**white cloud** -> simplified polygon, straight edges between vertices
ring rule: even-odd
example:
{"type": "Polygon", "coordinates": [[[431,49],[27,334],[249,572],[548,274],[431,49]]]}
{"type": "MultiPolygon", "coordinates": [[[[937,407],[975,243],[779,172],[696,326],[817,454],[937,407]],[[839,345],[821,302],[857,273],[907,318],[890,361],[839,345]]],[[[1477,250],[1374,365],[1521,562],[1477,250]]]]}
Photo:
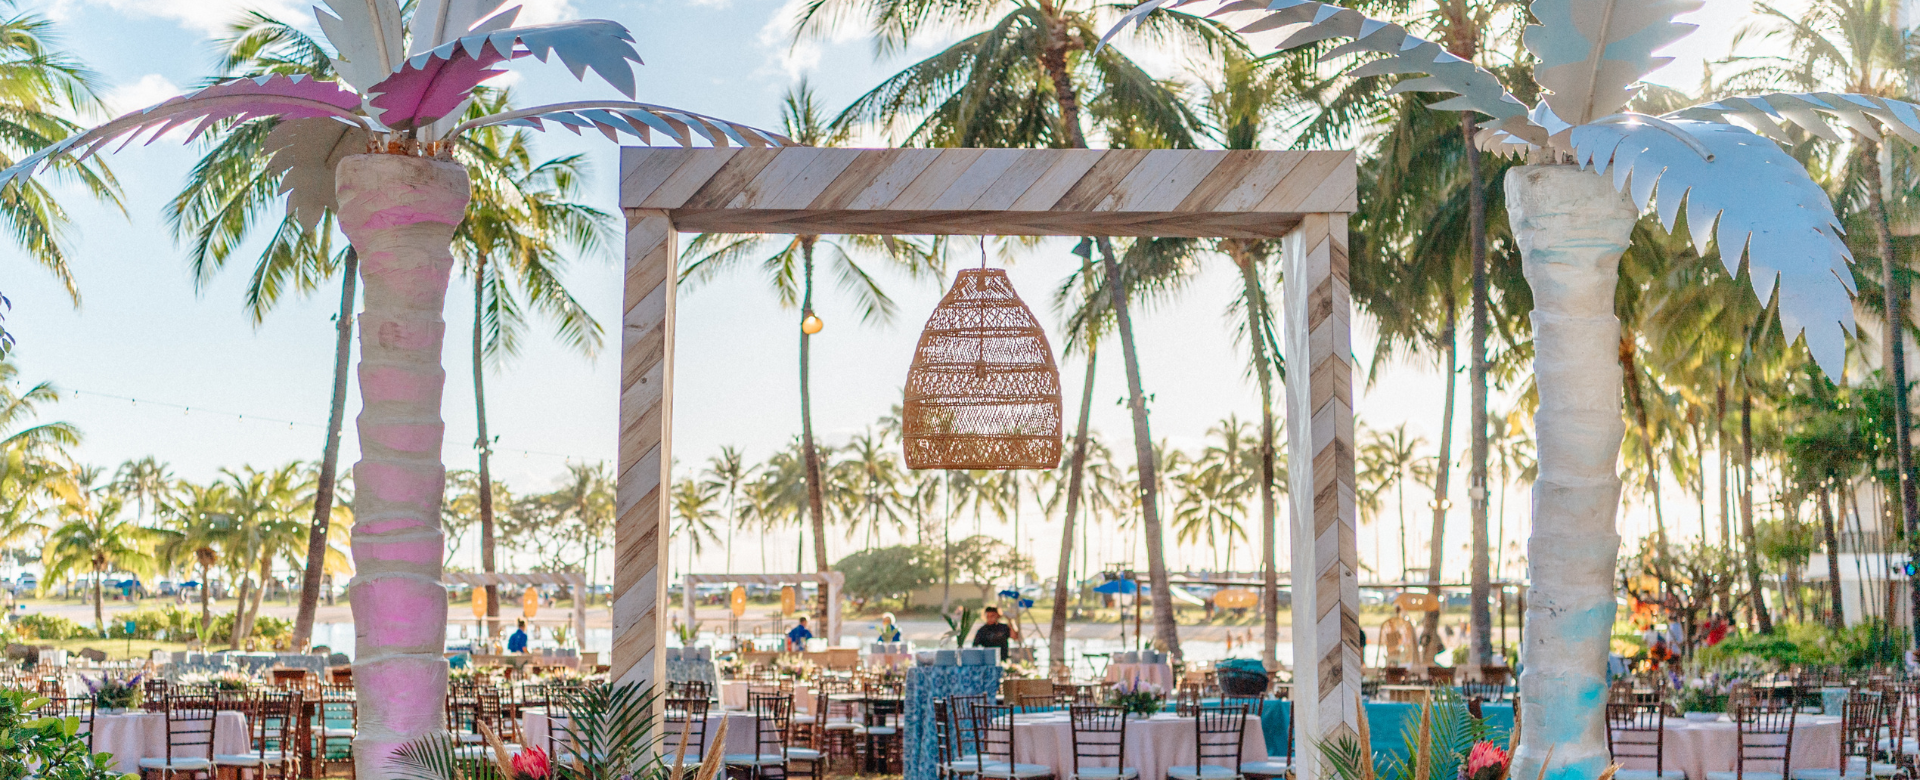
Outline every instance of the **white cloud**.
{"type": "MultiPolygon", "coordinates": [[[[787,0],[768,20],[758,34],[758,43],[771,54],[767,69],[784,75],[788,80],[795,80],[818,67],[823,58],[824,46],[843,44],[867,38],[863,28],[856,24],[842,24],[833,26],[829,35],[824,38],[814,35],[795,41],[795,34],[802,12],[809,3],[805,0],[787,0]]],[[[729,0],[700,0],[704,2],[726,2],[729,0]]]]}
{"type": "Polygon", "coordinates": [[[103,99],[109,112],[115,117],[154,105],[183,93],[183,89],[160,74],[148,74],[133,82],[116,86],[105,94],[103,99]]]}

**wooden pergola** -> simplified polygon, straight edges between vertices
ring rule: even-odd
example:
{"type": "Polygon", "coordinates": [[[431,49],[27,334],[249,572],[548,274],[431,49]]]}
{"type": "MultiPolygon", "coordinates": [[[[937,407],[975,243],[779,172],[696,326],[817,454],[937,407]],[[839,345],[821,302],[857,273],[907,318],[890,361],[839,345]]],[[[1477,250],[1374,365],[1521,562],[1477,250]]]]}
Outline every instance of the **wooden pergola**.
{"type": "MultiPolygon", "coordinates": [[[[1356,209],[1356,159],[1350,151],[839,149],[805,147],[780,149],[623,149],[620,196],[628,231],[624,290],[612,677],[647,685],[665,679],[663,642],[667,629],[667,563],[677,232],[1284,238],[1284,327],[1293,567],[1294,707],[1298,745],[1315,745],[1357,730],[1361,669],[1359,640],[1347,216],[1356,209]]],[[[1319,767],[1305,761],[1300,780],[1315,780],[1319,767]]]]}

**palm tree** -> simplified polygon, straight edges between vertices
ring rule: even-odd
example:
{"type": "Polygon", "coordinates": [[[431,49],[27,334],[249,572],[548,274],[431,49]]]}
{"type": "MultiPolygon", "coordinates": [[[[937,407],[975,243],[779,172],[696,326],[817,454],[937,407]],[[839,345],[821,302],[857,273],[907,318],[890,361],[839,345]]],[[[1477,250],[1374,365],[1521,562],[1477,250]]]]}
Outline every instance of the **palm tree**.
{"type": "MultiPolygon", "coordinates": [[[[1233,261],[1242,279],[1232,309],[1240,313],[1235,331],[1250,347],[1250,369],[1260,393],[1261,405],[1258,472],[1261,515],[1261,556],[1263,636],[1262,659],[1271,668],[1278,668],[1278,573],[1276,557],[1279,544],[1276,505],[1276,443],[1273,389],[1275,379],[1284,372],[1283,352],[1266,284],[1275,242],[1244,239],[1226,239],[1216,242],[1216,249],[1233,261]]],[[[1269,61],[1255,61],[1236,49],[1226,49],[1218,85],[1209,84],[1203,110],[1225,149],[1248,150],[1261,148],[1271,119],[1297,102],[1282,73],[1269,61]]]]}
{"type": "MultiPolygon", "coordinates": [[[[1640,208],[1655,207],[1670,229],[1685,198],[1691,226],[1717,223],[1716,238],[1694,231],[1695,246],[1743,247],[1756,281],[1776,286],[1782,324],[1802,334],[1815,358],[1832,373],[1843,365],[1845,324],[1853,321],[1846,286],[1849,256],[1828,198],[1790,155],[1743,127],[1727,124],[1735,113],[1755,111],[1764,130],[1779,132],[1757,105],[1809,107],[1781,112],[1791,123],[1822,125],[1817,109],[1864,127],[1876,121],[1915,131],[1899,114],[1918,108],[1872,96],[1832,96],[1815,104],[1793,96],[1771,95],[1707,104],[1655,117],[1624,110],[1640,77],[1663,62],[1652,54],[1690,29],[1672,22],[1684,5],[1651,0],[1536,0],[1523,43],[1538,62],[1533,75],[1545,92],[1536,108],[1505,90],[1497,76],[1396,25],[1312,0],[1279,0],[1256,14],[1264,25],[1292,30],[1281,46],[1363,34],[1340,51],[1385,55],[1366,67],[1369,73],[1427,74],[1406,89],[1457,93],[1442,108],[1477,111],[1492,119],[1473,139],[1496,147],[1537,150],[1541,161],[1577,160],[1583,165],[1529,165],[1506,174],[1508,214],[1534,296],[1536,386],[1542,471],[1531,547],[1540,553],[1531,563],[1558,576],[1534,581],[1528,624],[1538,635],[1556,637],[1557,653],[1531,661],[1521,679],[1531,723],[1515,755],[1514,770],[1525,776],[1544,771],[1550,749],[1563,774],[1598,773],[1611,760],[1604,740],[1603,663],[1610,636],[1615,561],[1614,505],[1620,484],[1614,467],[1624,430],[1618,394],[1593,394],[1589,388],[1619,381],[1617,356],[1591,346],[1619,342],[1618,322],[1611,317],[1619,256],[1631,243],[1640,208]],[[1637,183],[1630,199],[1599,174],[1637,183]]],[[[1131,13],[1136,20],[1168,6],[1219,5],[1215,0],[1150,0],[1131,13]]],[[[1737,268],[1743,253],[1728,251],[1721,261],[1737,268]]]]}
{"type": "MultiPolygon", "coordinates": [[[[496,126],[479,129],[464,139],[455,154],[479,175],[466,216],[454,237],[454,251],[474,285],[471,365],[475,405],[481,566],[484,573],[496,573],[495,523],[489,463],[494,439],[488,433],[485,391],[485,364],[489,359],[497,366],[518,352],[529,307],[552,319],[562,344],[590,358],[603,346],[602,328],[560,282],[570,251],[601,253],[608,243],[610,215],[577,201],[586,171],[584,155],[574,155],[536,162],[531,149],[529,131],[496,126]]],[[[506,90],[479,93],[468,115],[481,116],[508,111],[512,99],[506,90]]],[[[498,618],[500,606],[498,587],[486,586],[488,618],[498,618]]],[[[498,632],[498,621],[489,620],[490,630],[498,632]]]]}
{"type": "MultiPolygon", "coordinates": [[[[1116,47],[1098,47],[1097,17],[1104,5],[1093,0],[813,0],[802,11],[796,36],[831,35],[844,20],[865,20],[884,54],[899,51],[920,35],[957,27],[986,27],[890,77],[842,112],[836,125],[873,124],[888,130],[905,125],[909,145],[1087,148],[1082,107],[1099,120],[1124,126],[1124,135],[1190,149],[1198,119],[1175,91],[1146,72],[1116,47]]],[[[1128,376],[1137,463],[1143,472],[1144,506],[1156,506],[1157,480],[1152,479],[1152,439],[1127,304],[1130,288],[1114,285],[1109,292],[1128,376]]],[[[1151,508],[1145,517],[1158,640],[1177,657],[1181,654],[1164,567],[1159,511],[1151,508]]],[[[1217,25],[1188,17],[1162,17],[1149,27],[1153,41],[1214,51],[1224,40],[1217,25]]],[[[1094,241],[1109,279],[1122,277],[1110,240],[1094,241]]],[[[1073,463],[1084,468],[1085,422],[1076,432],[1073,463]]],[[[1091,280],[1092,251],[1083,241],[1081,278],[1091,280]]],[[[1068,516],[1075,515],[1078,489],[1070,487],[1068,516]]],[[[1091,401],[1091,381],[1083,395],[1083,411],[1091,401]]]]}
{"type": "Polygon", "coordinates": [[[906,499],[901,490],[903,476],[900,463],[882,435],[870,429],[853,438],[842,452],[844,456],[835,467],[836,471],[845,470],[845,477],[839,480],[845,485],[852,499],[846,513],[848,539],[852,539],[864,524],[869,548],[878,545],[880,531],[883,525],[902,532],[905,528],[905,520],[899,512],[906,499]]]}
{"type": "MultiPolygon", "coordinates": [[[[19,12],[12,1],[6,4],[11,15],[0,19],[0,102],[6,116],[1,122],[0,160],[9,165],[16,159],[39,152],[81,128],[68,118],[102,109],[97,75],[61,47],[52,22],[40,14],[19,12]]],[[[70,224],[69,214],[45,187],[31,183],[7,190],[0,204],[0,228],[36,263],[57,277],[76,306],[81,295],[70,269],[62,235],[70,224]]],[[[58,171],[83,187],[92,196],[121,208],[118,184],[109,170],[99,162],[61,161],[58,171]]],[[[0,324],[0,358],[14,341],[0,324]]]]}
{"type": "Polygon", "coordinates": [[[109,572],[119,570],[137,574],[146,573],[152,565],[151,534],[136,522],[122,516],[123,500],[92,485],[98,472],[91,472],[63,486],[57,513],[62,523],[52,531],[43,554],[43,564],[48,582],[62,580],[81,573],[91,574],[96,630],[104,637],[103,577],[109,572]]]}
{"type": "MultiPolygon", "coordinates": [[[[917,279],[941,273],[935,254],[913,242],[875,236],[828,238],[807,235],[778,238],[761,235],[702,234],[690,242],[681,259],[680,282],[692,290],[747,261],[756,261],[771,283],[783,308],[797,309],[800,316],[799,389],[801,412],[801,445],[805,465],[806,513],[812,525],[816,571],[831,571],[825,540],[826,519],[821,452],[814,438],[810,384],[811,340],[825,325],[814,311],[814,274],[817,256],[822,255],[844,290],[850,293],[863,322],[891,324],[898,309],[870,271],[856,259],[856,252],[879,250],[891,265],[917,279]]],[[[787,93],[782,105],[782,123],[787,134],[803,145],[832,146],[847,139],[846,129],[830,127],[809,85],[803,81],[787,93]]]]}
{"type": "Polygon", "coordinates": [[[176,485],[167,464],[152,456],[147,456],[137,460],[126,461],[119,466],[107,488],[126,498],[132,499],[138,508],[137,519],[144,522],[149,516],[149,512],[166,501],[168,492],[176,485]]]}
{"type": "Polygon", "coordinates": [[[170,493],[170,501],[161,507],[161,512],[170,519],[170,557],[189,558],[198,572],[200,606],[202,615],[199,636],[200,641],[205,642],[210,638],[212,627],[211,596],[212,589],[211,570],[221,563],[220,549],[226,546],[235,529],[234,499],[229,482],[217,482],[203,485],[182,481],[170,493]]]}
{"type": "MultiPolygon", "coordinates": [[[[564,61],[581,79],[591,72],[628,97],[635,93],[633,37],[619,24],[601,19],[512,28],[519,7],[500,11],[501,0],[422,0],[408,21],[398,0],[327,0],[318,20],[333,50],[335,80],[280,74],[222,82],[53,144],[0,172],[0,184],[15,184],[68,153],[86,155],[127,134],[183,124],[282,119],[261,143],[277,153],[266,164],[283,173],[291,210],[303,229],[317,224],[330,206],[358,254],[382,260],[358,269],[367,287],[363,317],[375,335],[362,338],[363,398],[391,397],[362,410],[359,515],[382,518],[378,532],[363,532],[359,550],[387,540],[412,542],[411,558],[359,555],[355,589],[377,588],[390,597],[352,599],[358,620],[421,619],[418,609],[445,610],[437,542],[430,556],[418,536],[439,533],[437,509],[445,484],[440,447],[407,447],[421,424],[438,425],[443,377],[440,339],[405,337],[438,324],[452,267],[450,245],[468,203],[471,177],[453,153],[471,131],[509,123],[544,128],[547,121],[653,142],[656,132],[678,146],[693,146],[697,137],[745,146],[780,146],[787,138],[683,111],[664,119],[660,107],[625,101],[586,101],[507,111],[459,122],[459,112],[482,82],[504,72],[495,66],[528,56],[564,61]]],[[[425,716],[444,697],[445,667],[436,642],[395,643],[401,635],[362,634],[361,651],[382,673],[356,675],[357,687],[408,685],[409,696],[389,689],[363,698],[362,723],[380,724],[356,736],[355,762],[370,775],[378,774],[392,747],[429,733],[438,719],[425,716]]]]}
{"type": "Polygon", "coordinates": [[[231,495],[232,530],[225,536],[225,559],[240,581],[239,598],[230,644],[231,649],[238,650],[251,635],[270,583],[274,563],[283,558],[291,558],[305,538],[299,517],[304,495],[311,487],[297,462],[265,472],[244,466],[240,471],[222,469],[221,476],[231,495]],[[258,565],[256,577],[249,569],[258,565]]]}
{"type": "MultiPolygon", "coordinates": [[[[1728,79],[1728,87],[1770,90],[1782,85],[1803,92],[1840,92],[1884,100],[1911,95],[1915,79],[1920,77],[1920,40],[1895,17],[1903,6],[1889,0],[1818,0],[1790,11],[1762,1],[1754,6],[1765,22],[1742,32],[1741,37],[1757,33],[1761,38],[1785,45],[1787,55],[1735,59],[1746,69],[1728,79]]],[[[1896,183],[1883,178],[1893,173],[1892,152],[1867,125],[1850,125],[1849,147],[1840,173],[1842,210],[1865,216],[1875,236],[1874,253],[1880,257],[1883,322],[1898,324],[1882,329],[1884,334],[1905,333],[1908,326],[1904,278],[1893,237],[1887,201],[1896,183]]],[[[1910,435],[1894,436],[1900,519],[1909,536],[1920,531],[1920,476],[1915,473],[1910,435]]],[[[1912,431],[1904,338],[1886,335],[1881,348],[1892,390],[1894,430],[1912,431]]],[[[1838,145],[1843,140],[1839,133],[1819,123],[1804,129],[1838,145]]],[[[1920,567],[1912,567],[1911,602],[1920,608],[1920,567]]],[[[1920,564],[1920,544],[1909,548],[1913,563],[1920,564]]]]}
{"type": "Polygon", "coordinates": [[[1399,520],[1400,562],[1400,580],[1405,581],[1409,560],[1408,547],[1409,535],[1406,528],[1405,485],[1410,478],[1418,484],[1433,480],[1431,461],[1418,455],[1417,450],[1426,445],[1425,439],[1416,435],[1410,435],[1403,423],[1388,431],[1369,429],[1369,438],[1360,444],[1360,459],[1383,476],[1386,481],[1382,485],[1383,490],[1390,486],[1394,490],[1399,520]]]}
{"type": "Polygon", "coordinates": [[[671,502],[673,513],[680,520],[673,533],[677,537],[684,537],[687,548],[687,565],[682,574],[691,574],[695,572],[695,557],[704,551],[707,542],[721,542],[722,536],[712,523],[721,516],[714,505],[718,499],[717,492],[710,485],[696,480],[688,479],[675,481],[671,502]]]}
{"type": "Polygon", "coordinates": [[[734,535],[741,518],[738,503],[741,494],[748,489],[752,478],[752,471],[746,464],[743,454],[735,446],[722,446],[720,454],[709,459],[708,465],[703,473],[706,483],[714,490],[724,496],[727,528],[724,550],[726,557],[726,573],[732,573],[734,541],[734,535]]]}

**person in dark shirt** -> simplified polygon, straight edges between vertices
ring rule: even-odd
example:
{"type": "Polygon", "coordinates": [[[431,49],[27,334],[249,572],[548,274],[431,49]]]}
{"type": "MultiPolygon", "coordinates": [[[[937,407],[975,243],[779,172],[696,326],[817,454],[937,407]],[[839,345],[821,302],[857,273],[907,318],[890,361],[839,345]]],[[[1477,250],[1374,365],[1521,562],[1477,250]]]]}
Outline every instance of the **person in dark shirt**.
{"type": "Polygon", "coordinates": [[[526,621],[522,619],[517,622],[517,630],[509,637],[507,646],[508,652],[517,654],[526,652],[529,641],[529,637],[526,631],[526,621]]]}
{"type": "Polygon", "coordinates": [[[977,630],[973,643],[974,647],[987,648],[996,648],[1001,651],[1000,655],[1004,658],[1007,654],[1011,640],[1021,639],[1018,630],[1007,624],[1001,623],[1001,616],[997,607],[987,607],[983,614],[984,624],[977,630]]]}

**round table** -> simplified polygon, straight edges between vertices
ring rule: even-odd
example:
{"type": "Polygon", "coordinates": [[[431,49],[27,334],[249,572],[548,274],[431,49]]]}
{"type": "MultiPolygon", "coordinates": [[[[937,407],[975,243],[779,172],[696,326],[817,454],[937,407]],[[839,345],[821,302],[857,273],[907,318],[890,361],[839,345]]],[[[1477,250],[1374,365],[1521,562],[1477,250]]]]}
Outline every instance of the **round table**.
{"type": "MultiPolygon", "coordinates": [[[[689,751],[705,755],[718,732],[722,718],[729,724],[725,752],[729,754],[744,754],[756,752],[755,746],[756,736],[754,716],[740,712],[713,712],[708,715],[702,746],[689,746],[689,751]]],[[[547,751],[552,719],[545,708],[529,708],[523,714],[521,722],[524,745],[547,751]]],[[[678,747],[678,741],[676,736],[662,748],[670,753],[678,747]]]]}
{"type": "MultiPolygon", "coordinates": [[[[1664,728],[1666,769],[1682,769],[1690,780],[1705,780],[1708,772],[1734,770],[1738,759],[1739,735],[1735,724],[1726,720],[1702,722],[1668,718],[1664,728]]],[[[1802,714],[1797,716],[1792,737],[1791,769],[1834,769],[1840,766],[1841,717],[1802,714]]],[[[1654,759],[1623,757],[1621,763],[1625,768],[1653,770],[1654,759]]],[[[1750,771],[1776,772],[1777,762],[1767,762],[1750,767],[1750,771]]]]}
{"type": "MultiPolygon", "coordinates": [[[[1196,746],[1195,719],[1162,713],[1147,719],[1129,718],[1126,724],[1124,766],[1139,770],[1141,778],[1165,778],[1169,766],[1192,765],[1196,746]]],[[[1014,730],[1015,759],[1017,763],[1037,764],[1051,767],[1056,778],[1072,777],[1074,767],[1074,751],[1071,718],[1066,712],[1016,716],[1014,730]]],[[[1265,761],[1269,753],[1259,717],[1248,716],[1243,739],[1243,762],[1265,761]]]]}
{"type": "MultiPolygon", "coordinates": [[[[137,774],[139,761],[144,758],[166,758],[168,741],[166,713],[137,711],[121,714],[96,713],[90,727],[83,725],[83,732],[92,731],[92,751],[112,753],[115,771],[137,774]]],[[[241,712],[222,711],[217,713],[213,738],[213,753],[225,755],[245,754],[250,750],[247,720],[241,712]]],[[[186,748],[175,757],[209,757],[203,748],[186,748]]]]}
{"type": "MultiPolygon", "coordinates": [[[[719,684],[719,703],[724,710],[746,710],[749,703],[749,688],[754,685],[765,685],[743,681],[727,681],[719,684]]],[[[809,685],[803,683],[793,686],[794,713],[811,713],[815,703],[815,698],[809,685]]]]}
{"type": "Polygon", "coordinates": [[[1142,682],[1156,685],[1163,691],[1172,691],[1174,678],[1171,666],[1166,663],[1145,664],[1133,663],[1115,663],[1108,666],[1105,673],[1105,681],[1114,684],[1125,682],[1142,682]]]}

